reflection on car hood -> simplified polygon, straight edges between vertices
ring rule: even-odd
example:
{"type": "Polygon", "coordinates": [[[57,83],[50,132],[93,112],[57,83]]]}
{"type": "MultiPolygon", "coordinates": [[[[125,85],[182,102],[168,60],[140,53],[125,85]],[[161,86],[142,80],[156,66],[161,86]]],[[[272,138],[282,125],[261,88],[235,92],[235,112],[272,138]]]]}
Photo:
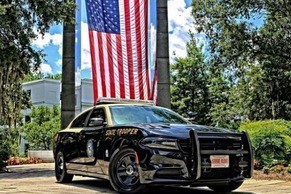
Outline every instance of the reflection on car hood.
{"type": "Polygon", "coordinates": [[[209,126],[198,125],[192,124],[144,124],[140,124],[140,126],[139,127],[144,129],[148,134],[149,135],[165,136],[172,137],[185,138],[189,137],[189,130],[194,129],[192,130],[196,130],[199,133],[240,133],[237,131],[231,130],[229,129],[217,128],[209,126]]]}

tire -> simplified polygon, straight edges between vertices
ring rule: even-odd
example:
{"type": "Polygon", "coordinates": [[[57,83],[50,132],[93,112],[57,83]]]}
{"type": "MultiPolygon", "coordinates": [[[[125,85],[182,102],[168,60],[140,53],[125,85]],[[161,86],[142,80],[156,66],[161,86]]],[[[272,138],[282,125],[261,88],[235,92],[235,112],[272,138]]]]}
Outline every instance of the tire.
{"type": "Polygon", "coordinates": [[[72,174],[68,174],[67,172],[65,159],[64,155],[62,151],[59,151],[57,154],[55,162],[55,174],[57,182],[62,183],[67,183],[72,181],[74,175],[72,174]]]}
{"type": "Polygon", "coordinates": [[[140,184],[138,169],[138,165],[136,163],[136,158],[134,150],[130,148],[125,149],[121,150],[114,155],[109,165],[109,172],[110,182],[112,186],[117,192],[122,193],[130,194],[135,193],[139,193],[145,186],[140,184]]]}
{"type": "Polygon", "coordinates": [[[237,189],[238,188],[243,184],[243,181],[238,182],[234,181],[232,182],[231,182],[227,185],[219,185],[207,186],[211,189],[216,192],[227,193],[237,189]]]}

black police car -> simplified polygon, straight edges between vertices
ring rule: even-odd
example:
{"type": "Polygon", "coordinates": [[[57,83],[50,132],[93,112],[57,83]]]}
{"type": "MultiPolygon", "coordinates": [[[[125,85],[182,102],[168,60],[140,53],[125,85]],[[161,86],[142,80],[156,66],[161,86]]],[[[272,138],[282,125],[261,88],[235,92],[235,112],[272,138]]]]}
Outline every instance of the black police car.
{"type": "Polygon", "coordinates": [[[90,109],[83,112],[74,119],[68,127],[55,135],[54,155],[55,159],[55,174],[58,182],[71,182],[74,175],[77,175],[109,179],[113,188],[117,191],[123,193],[137,193],[150,184],[176,185],[207,186],[214,191],[227,192],[237,189],[243,183],[244,179],[252,177],[253,165],[253,159],[250,140],[247,133],[192,124],[181,116],[171,110],[142,103],[106,99],[90,109]]]}

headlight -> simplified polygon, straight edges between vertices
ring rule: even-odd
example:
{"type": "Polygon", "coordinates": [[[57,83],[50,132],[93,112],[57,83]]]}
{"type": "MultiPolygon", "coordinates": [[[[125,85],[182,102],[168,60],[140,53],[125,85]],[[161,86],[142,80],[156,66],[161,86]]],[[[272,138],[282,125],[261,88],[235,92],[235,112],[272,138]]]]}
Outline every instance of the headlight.
{"type": "Polygon", "coordinates": [[[150,137],[143,139],[141,142],[141,144],[147,147],[154,148],[162,149],[179,150],[177,143],[178,142],[174,139],[162,138],[151,137],[150,137]]]}

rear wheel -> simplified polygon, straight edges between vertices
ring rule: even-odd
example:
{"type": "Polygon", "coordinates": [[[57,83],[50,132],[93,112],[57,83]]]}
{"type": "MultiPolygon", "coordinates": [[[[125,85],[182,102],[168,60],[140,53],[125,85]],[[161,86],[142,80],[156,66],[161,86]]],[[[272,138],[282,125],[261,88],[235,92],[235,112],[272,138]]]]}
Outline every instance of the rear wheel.
{"type": "Polygon", "coordinates": [[[65,158],[63,152],[59,151],[57,154],[55,162],[55,174],[57,181],[58,182],[63,183],[67,183],[72,181],[74,175],[72,174],[68,174],[67,172],[65,158]]]}
{"type": "Polygon", "coordinates": [[[208,187],[216,192],[223,192],[225,193],[230,192],[237,189],[238,188],[243,184],[243,181],[238,182],[234,181],[232,182],[231,182],[227,185],[218,185],[208,186],[208,187]]]}
{"type": "Polygon", "coordinates": [[[128,148],[126,149],[121,150],[116,154],[114,155],[110,163],[109,167],[109,171],[110,181],[112,186],[117,192],[124,193],[138,193],[142,188],[143,190],[144,186],[140,184],[139,174],[138,171],[138,166],[136,162],[136,158],[135,153],[133,149],[128,148]]]}

